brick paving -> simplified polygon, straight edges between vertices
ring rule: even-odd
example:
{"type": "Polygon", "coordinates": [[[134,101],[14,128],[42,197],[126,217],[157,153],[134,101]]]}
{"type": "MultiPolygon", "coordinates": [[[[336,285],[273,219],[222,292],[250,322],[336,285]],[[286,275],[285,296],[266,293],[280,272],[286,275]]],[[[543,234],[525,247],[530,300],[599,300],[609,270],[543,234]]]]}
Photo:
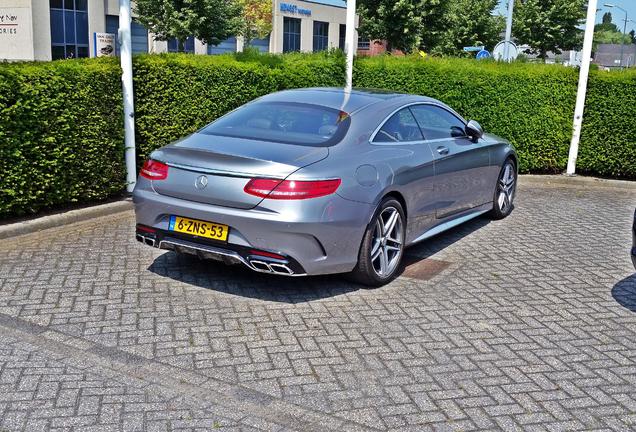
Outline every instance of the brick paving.
{"type": "Polygon", "coordinates": [[[365,431],[584,430],[636,430],[636,275],[629,259],[630,226],[636,199],[636,189],[584,188],[522,184],[513,216],[497,223],[482,217],[408,250],[410,265],[396,282],[378,289],[365,289],[336,276],[293,279],[273,277],[149,248],[135,242],[131,212],[0,241],[0,431],[154,431],[177,430],[365,431]]]}

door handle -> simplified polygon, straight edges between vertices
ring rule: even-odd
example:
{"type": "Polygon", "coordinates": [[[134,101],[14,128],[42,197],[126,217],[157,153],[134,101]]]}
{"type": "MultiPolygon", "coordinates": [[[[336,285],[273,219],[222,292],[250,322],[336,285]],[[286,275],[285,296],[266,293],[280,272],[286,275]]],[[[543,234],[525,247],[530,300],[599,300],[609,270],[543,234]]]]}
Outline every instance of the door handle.
{"type": "Polygon", "coordinates": [[[441,155],[447,155],[449,153],[449,149],[447,147],[439,146],[441,147],[437,147],[436,151],[441,155]]]}

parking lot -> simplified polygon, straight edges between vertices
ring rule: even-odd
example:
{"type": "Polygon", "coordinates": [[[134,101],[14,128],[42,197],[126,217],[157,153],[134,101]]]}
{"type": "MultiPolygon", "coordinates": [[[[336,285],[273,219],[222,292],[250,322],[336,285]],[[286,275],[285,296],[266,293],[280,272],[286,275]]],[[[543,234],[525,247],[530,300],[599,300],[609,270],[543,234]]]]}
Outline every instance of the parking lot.
{"type": "Polygon", "coordinates": [[[425,430],[636,430],[636,278],[629,256],[636,189],[542,184],[521,180],[514,213],[502,222],[479,218],[406,251],[408,264],[401,277],[388,286],[369,290],[338,277],[280,278],[149,248],[135,241],[133,213],[128,212],[0,241],[0,431],[124,430],[128,431],[201,430],[344,431],[425,430]]]}

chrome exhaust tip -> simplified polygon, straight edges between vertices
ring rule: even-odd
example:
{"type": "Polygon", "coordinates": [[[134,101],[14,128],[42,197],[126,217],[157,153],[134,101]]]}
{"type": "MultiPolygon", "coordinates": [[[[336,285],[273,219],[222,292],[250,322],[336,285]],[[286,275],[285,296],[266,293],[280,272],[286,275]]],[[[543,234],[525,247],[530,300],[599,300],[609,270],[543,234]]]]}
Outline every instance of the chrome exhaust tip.
{"type": "Polygon", "coordinates": [[[253,260],[249,259],[249,263],[254,270],[267,273],[281,275],[293,275],[294,273],[288,266],[282,263],[267,262],[260,260],[253,260]]]}
{"type": "Polygon", "coordinates": [[[143,243],[144,241],[144,237],[142,235],[138,234],[136,234],[136,240],[139,242],[143,243]]]}
{"type": "Polygon", "coordinates": [[[270,262],[270,267],[273,272],[277,274],[291,275],[294,273],[293,272],[290,268],[283,264],[271,263],[270,262]]]}

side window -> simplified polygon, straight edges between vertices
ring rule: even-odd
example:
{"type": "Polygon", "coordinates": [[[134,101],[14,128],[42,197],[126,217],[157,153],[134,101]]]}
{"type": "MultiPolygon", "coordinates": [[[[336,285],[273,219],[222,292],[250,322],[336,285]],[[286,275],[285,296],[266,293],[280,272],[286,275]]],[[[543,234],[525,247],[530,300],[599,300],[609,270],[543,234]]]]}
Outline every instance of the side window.
{"type": "Polygon", "coordinates": [[[419,125],[426,140],[443,139],[466,136],[464,123],[454,115],[445,109],[431,105],[417,105],[410,108],[416,120],[419,125]]]}
{"type": "Polygon", "coordinates": [[[408,108],[405,108],[392,115],[384,124],[375,137],[373,142],[398,142],[421,141],[423,140],[423,136],[413,115],[408,108]]]}

